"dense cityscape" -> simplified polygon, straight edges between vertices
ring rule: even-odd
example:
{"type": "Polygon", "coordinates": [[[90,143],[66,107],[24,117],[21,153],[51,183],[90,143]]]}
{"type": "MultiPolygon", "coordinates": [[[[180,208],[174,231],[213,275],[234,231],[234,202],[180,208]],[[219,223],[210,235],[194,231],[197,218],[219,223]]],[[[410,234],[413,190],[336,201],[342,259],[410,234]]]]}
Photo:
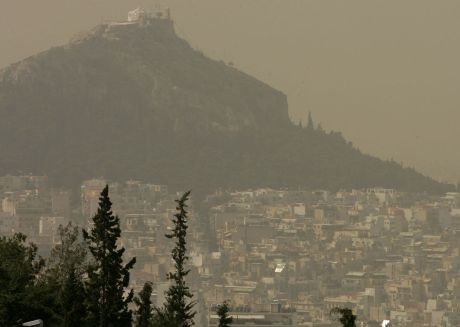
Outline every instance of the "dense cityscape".
{"type": "MultiPolygon", "coordinates": [[[[451,192],[441,196],[399,192],[393,189],[374,188],[332,192],[324,190],[285,190],[263,189],[234,191],[218,190],[197,203],[191,198],[189,241],[189,251],[191,272],[188,278],[199,309],[195,319],[198,326],[215,326],[216,307],[225,300],[229,301],[236,325],[317,326],[331,326],[330,310],[335,307],[351,307],[357,315],[362,326],[380,326],[382,320],[389,319],[395,326],[455,326],[459,324],[460,277],[458,273],[459,263],[460,193],[451,192]]],[[[101,179],[82,181],[80,194],[74,195],[72,191],[51,188],[45,176],[2,176],[0,180],[1,211],[0,232],[4,237],[19,232],[26,234],[30,242],[37,244],[41,255],[46,258],[54,246],[59,243],[59,226],[71,222],[83,228],[90,227],[92,217],[96,214],[101,191],[108,182],[114,214],[119,215],[122,232],[121,243],[126,249],[125,258],[136,257],[137,261],[131,275],[131,286],[137,294],[148,280],[153,283],[154,304],[162,304],[168,284],[166,274],[171,268],[170,249],[172,243],[164,237],[170,227],[179,193],[169,192],[167,185],[150,184],[140,181],[112,182],[101,179]]]]}

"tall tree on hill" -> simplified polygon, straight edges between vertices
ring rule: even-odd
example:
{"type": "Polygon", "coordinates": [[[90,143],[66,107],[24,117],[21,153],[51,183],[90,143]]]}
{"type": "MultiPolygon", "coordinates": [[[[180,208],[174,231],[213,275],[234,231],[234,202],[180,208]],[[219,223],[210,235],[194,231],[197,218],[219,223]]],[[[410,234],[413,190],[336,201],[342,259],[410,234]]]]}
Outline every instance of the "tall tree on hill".
{"type": "Polygon", "coordinates": [[[311,131],[315,130],[315,128],[313,120],[311,111],[309,111],[308,115],[308,119],[306,127],[308,131],[309,130],[311,131]]]}
{"type": "Polygon", "coordinates": [[[134,265],[137,259],[133,258],[125,265],[123,265],[123,255],[126,249],[118,247],[117,242],[121,236],[121,232],[119,218],[113,215],[111,210],[112,204],[109,197],[109,190],[107,185],[101,193],[99,201],[99,207],[97,212],[93,219],[94,225],[90,232],[83,230],[84,239],[88,242],[88,248],[93,257],[94,261],[88,268],[88,279],[86,287],[88,292],[87,296],[88,304],[88,323],[90,326],[107,327],[118,327],[131,326],[132,312],[128,309],[128,305],[133,299],[133,292],[131,289],[126,297],[124,293],[129,284],[129,271],[134,265]]]}
{"type": "Polygon", "coordinates": [[[220,305],[219,305],[217,310],[217,314],[219,318],[219,323],[218,327],[230,327],[233,321],[233,319],[232,317],[228,315],[229,310],[229,306],[227,302],[225,301],[220,305]]]}
{"type": "Polygon", "coordinates": [[[186,284],[185,279],[189,272],[185,267],[188,257],[186,253],[186,239],[188,226],[187,221],[187,201],[191,191],[187,191],[179,200],[176,200],[177,206],[176,208],[177,212],[174,216],[173,221],[174,227],[170,234],[164,235],[168,238],[175,239],[175,246],[171,252],[175,265],[175,271],[168,274],[168,279],[173,282],[166,293],[166,302],[164,306],[164,310],[158,310],[157,312],[160,318],[168,324],[173,320],[173,325],[177,327],[189,327],[194,325],[194,317],[196,313],[193,309],[195,303],[192,299],[193,295],[186,284]]]}
{"type": "Polygon", "coordinates": [[[152,289],[152,283],[148,282],[144,284],[143,289],[139,292],[139,296],[134,298],[134,301],[137,306],[136,315],[137,314],[135,327],[147,327],[151,326],[152,316],[153,310],[151,301],[152,289]]]}

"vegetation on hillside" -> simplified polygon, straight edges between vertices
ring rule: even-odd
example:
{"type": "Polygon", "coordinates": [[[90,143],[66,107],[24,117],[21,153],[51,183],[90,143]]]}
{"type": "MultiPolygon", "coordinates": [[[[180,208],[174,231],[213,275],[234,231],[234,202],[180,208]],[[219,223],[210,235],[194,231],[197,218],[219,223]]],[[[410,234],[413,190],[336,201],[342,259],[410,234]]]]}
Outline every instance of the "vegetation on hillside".
{"type": "Polygon", "coordinates": [[[101,25],[84,38],[67,46],[54,48],[10,66],[0,72],[0,149],[9,155],[0,157],[0,174],[23,172],[48,175],[54,183],[74,187],[84,179],[102,176],[111,179],[142,179],[170,185],[174,189],[192,187],[197,190],[219,187],[296,187],[337,189],[380,186],[412,191],[444,192],[452,187],[437,182],[393,161],[385,161],[363,154],[336,132],[327,133],[309,118],[305,128],[290,122],[286,97],[282,93],[226,64],[209,59],[176,36],[170,22],[159,22],[154,26],[112,27],[101,25]]]}

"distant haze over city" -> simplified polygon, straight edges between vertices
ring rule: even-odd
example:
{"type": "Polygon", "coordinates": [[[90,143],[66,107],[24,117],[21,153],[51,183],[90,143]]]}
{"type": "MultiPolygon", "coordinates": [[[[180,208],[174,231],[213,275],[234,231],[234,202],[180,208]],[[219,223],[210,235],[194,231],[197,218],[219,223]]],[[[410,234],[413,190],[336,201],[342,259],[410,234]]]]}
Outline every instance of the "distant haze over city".
{"type": "Polygon", "coordinates": [[[386,158],[393,158],[441,180],[455,181],[460,179],[460,171],[457,165],[460,155],[456,147],[460,134],[457,124],[460,117],[458,92],[460,85],[460,65],[459,24],[460,3],[456,1],[386,1],[372,4],[366,1],[278,1],[240,0],[228,1],[200,0],[192,1],[86,0],[72,1],[68,0],[14,1],[0,1],[0,68],[53,46],[63,44],[73,35],[88,29],[104,20],[125,18],[127,11],[139,5],[152,9],[158,4],[170,7],[178,34],[211,57],[234,63],[235,67],[257,77],[287,94],[291,118],[305,120],[310,109],[316,122],[322,122],[323,128],[340,131],[364,151],[386,158]]]}
{"type": "Polygon", "coordinates": [[[398,1],[250,0],[0,0],[0,326],[265,327],[460,327],[460,199],[459,102],[460,2],[417,0],[398,1]]]}

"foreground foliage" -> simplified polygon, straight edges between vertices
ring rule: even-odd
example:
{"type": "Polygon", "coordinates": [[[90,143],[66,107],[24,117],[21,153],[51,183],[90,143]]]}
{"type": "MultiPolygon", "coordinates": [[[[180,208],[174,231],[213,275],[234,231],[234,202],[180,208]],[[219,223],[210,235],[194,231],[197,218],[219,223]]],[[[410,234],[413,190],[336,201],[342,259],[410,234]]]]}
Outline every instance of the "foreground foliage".
{"type": "MultiPolygon", "coordinates": [[[[149,282],[145,283],[141,292],[134,299],[132,290],[128,290],[130,271],[135,263],[135,257],[123,265],[124,248],[120,248],[117,243],[121,235],[119,219],[113,213],[107,185],[101,193],[98,211],[93,218],[93,227],[88,231],[83,230],[81,236],[78,228],[70,224],[59,228],[60,242],[52,249],[50,258],[46,261],[37,255],[37,245],[26,243],[26,236],[22,234],[0,238],[0,326],[18,327],[27,321],[42,319],[46,327],[127,327],[133,324],[138,327],[193,327],[196,313],[193,309],[196,303],[185,279],[189,272],[186,267],[188,259],[186,241],[188,225],[187,203],[191,192],[186,192],[177,201],[177,211],[173,218],[173,229],[165,236],[176,241],[171,253],[175,269],[166,276],[172,283],[166,293],[166,301],[162,307],[153,308],[151,300],[153,285],[149,282]],[[135,317],[127,306],[133,301],[136,306],[135,317]]],[[[219,307],[220,327],[229,327],[233,321],[228,315],[229,305],[225,302],[219,307]]]]}
{"type": "Polygon", "coordinates": [[[175,240],[175,246],[171,252],[175,265],[175,271],[169,273],[167,277],[172,283],[166,294],[166,302],[163,310],[158,311],[159,318],[163,320],[173,320],[177,327],[189,327],[195,324],[193,319],[197,312],[192,310],[196,302],[192,300],[193,295],[186,283],[185,278],[188,274],[189,270],[185,268],[186,263],[188,259],[186,245],[186,239],[188,226],[187,207],[186,203],[190,194],[189,190],[178,200],[176,200],[177,204],[176,208],[177,212],[174,216],[173,221],[174,227],[170,234],[165,235],[167,238],[175,240]]]}
{"type": "Polygon", "coordinates": [[[221,305],[219,305],[217,310],[217,314],[219,318],[219,323],[218,327],[228,327],[232,324],[233,320],[233,318],[228,315],[229,309],[229,307],[228,302],[224,301],[221,305]]]}
{"type": "Polygon", "coordinates": [[[123,255],[126,249],[118,247],[117,242],[121,235],[120,223],[118,217],[113,215],[111,210],[112,204],[108,195],[108,186],[106,186],[102,192],[100,198],[98,211],[93,219],[94,225],[88,234],[87,230],[83,232],[84,239],[88,242],[88,248],[94,259],[88,270],[88,279],[86,283],[87,295],[88,321],[91,326],[107,327],[112,326],[130,326],[132,318],[132,312],[128,309],[128,305],[133,299],[133,291],[131,290],[125,298],[124,293],[129,284],[130,271],[133,267],[136,261],[135,257],[123,266],[123,255]]]}
{"type": "Polygon", "coordinates": [[[37,247],[33,244],[26,244],[26,236],[22,234],[16,234],[12,238],[0,237],[0,326],[16,326],[38,315],[49,318],[53,318],[53,312],[43,305],[40,295],[40,288],[37,284],[37,277],[44,267],[44,261],[37,256],[37,247]]]}
{"type": "Polygon", "coordinates": [[[339,316],[338,320],[339,320],[343,327],[356,327],[356,320],[357,316],[353,314],[352,310],[348,308],[342,308],[336,307],[331,310],[331,315],[335,316],[339,316]]]}
{"type": "Polygon", "coordinates": [[[137,297],[134,298],[134,301],[137,307],[136,314],[137,315],[136,322],[136,327],[147,327],[151,326],[151,322],[153,317],[153,310],[151,300],[152,293],[153,289],[152,287],[152,283],[148,282],[144,284],[144,285],[142,290],[137,297]]]}

